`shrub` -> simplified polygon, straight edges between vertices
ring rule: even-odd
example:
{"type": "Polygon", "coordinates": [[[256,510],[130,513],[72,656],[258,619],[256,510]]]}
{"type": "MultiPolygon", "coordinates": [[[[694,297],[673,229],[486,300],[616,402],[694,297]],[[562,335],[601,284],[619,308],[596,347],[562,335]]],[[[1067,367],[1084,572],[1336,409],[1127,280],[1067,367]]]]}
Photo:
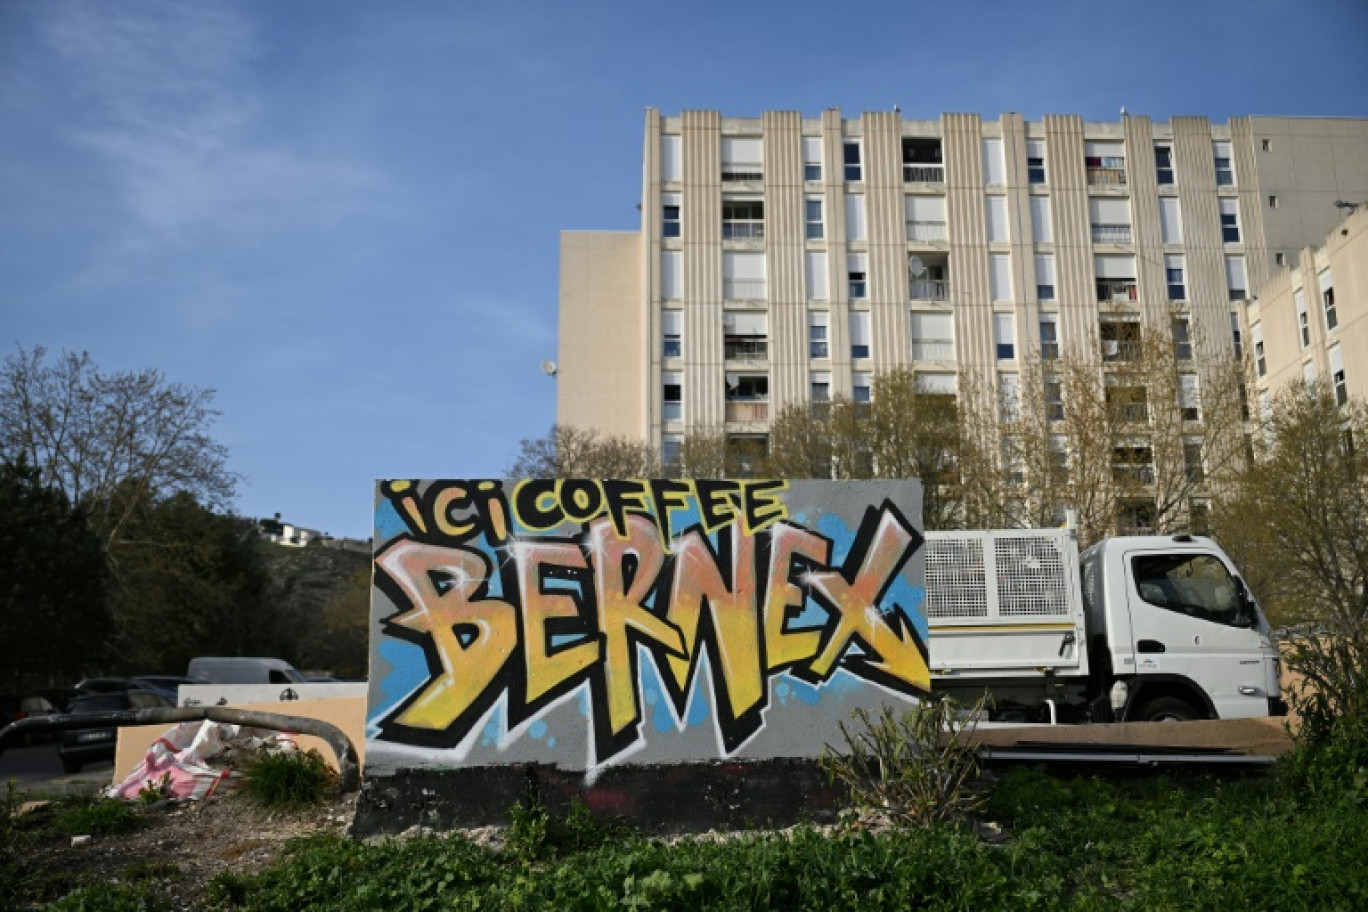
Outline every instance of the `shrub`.
{"type": "Polygon", "coordinates": [[[511,822],[506,833],[506,847],[511,854],[520,859],[529,860],[551,859],[594,849],[629,835],[632,831],[623,824],[597,821],[586,804],[579,800],[573,800],[564,815],[552,814],[535,794],[529,797],[526,804],[516,804],[509,810],[511,822]]]}
{"type": "Polygon", "coordinates": [[[263,806],[273,808],[319,804],[335,785],[338,776],[318,751],[285,751],[268,749],[263,751],[248,764],[244,790],[248,796],[263,806]]]}
{"type": "Polygon", "coordinates": [[[1300,685],[1288,693],[1290,707],[1301,718],[1296,748],[1285,766],[1295,785],[1308,792],[1327,795],[1343,791],[1362,793],[1368,781],[1368,620],[1334,624],[1326,634],[1304,636],[1293,641],[1283,653],[1288,670],[1301,677],[1300,685]]]}
{"type": "Polygon", "coordinates": [[[57,833],[68,836],[87,835],[98,837],[116,835],[129,832],[137,828],[138,824],[137,814],[129,804],[121,800],[107,798],[98,794],[68,797],[61,802],[49,827],[57,833]]]}
{"type": "MultiPolygon", "coordinates": [[[[952,700],[929,700],[898,716],[887,706],[876,716],[862,709],[854,714],[860,726],[854,731],[840,724],[847,752],[839,752],[828,745],[821,762],[831,781],[844,783],[857,806],[878,811],[903,824],[923,825],[938,821],[963,822],[984,800],[977,784],[980,765],[977,751],[964,736],[970,733],[974,723],[961,721],[959,707],[952,700]]],[[[985,697],[968,712],[968,719],[977,719],[985,709],[985,697]]]]}

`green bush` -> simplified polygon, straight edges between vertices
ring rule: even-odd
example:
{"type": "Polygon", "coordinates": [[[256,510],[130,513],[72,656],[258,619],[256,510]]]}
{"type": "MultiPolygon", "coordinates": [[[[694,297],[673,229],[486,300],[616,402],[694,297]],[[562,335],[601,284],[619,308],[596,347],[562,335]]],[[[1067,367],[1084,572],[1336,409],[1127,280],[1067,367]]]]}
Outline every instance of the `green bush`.
{"type": "Polygon", "coordinates": [[[139,823],[137,814],[131,805],[123,800],[107,798],[98,794],[70,796],[59,801],[55,814],[46,829],[65,836],[89,835],[95,837],[105,837],[134,831],[139,823]]]}
{"type": "Polygon", "coordinates": [[[150,892],[145,887],[119,884],[102,884],[78,889],[59,900],[42,907],[51,912],[160,912],[168,907],[165,900],[150,892]]]}
{"type": "Polygon", "coordinates": [[[631,830],[624,825],[612,822],[601,822],[595,819],[587,805],[579,800],[572,801],[564,815],[552,814],[535,795],[526,802],[514,805],[510,810],[510,824],[505,835],[505,844],[508,852],[521,859],[530,860],[552,859],[579,852],[592,850],[628,835],[631,830]]]}
{"type": "Polygon", "coordinates": [[[244,790],[250,798],[265,807],[275,808],[319,804],[336,785],[337,774],[316,750],[302,751],[264,750],[247,766],[244,790]]]}
{"type": "MultiPolygon", "coordinates": [[[[854,713],[859,725],[852,730],[842,723],[840,728],[847,747],[843,753],[828,745],[821,762],[831,781],[844,783],[857,806],[885,814],[897,822],[914,825],[965,820],[983,803],[977,780],[980,769],[979,754],[966,737],[974,724],[961,721],[961,710],[952,700],[940,699],[922,703],[899,716],[886,705],[877,716],[862,709],[854,713]]],[[[978,719],[985,708],[986,697],[966,713],[969,719],[978,719]]]]}

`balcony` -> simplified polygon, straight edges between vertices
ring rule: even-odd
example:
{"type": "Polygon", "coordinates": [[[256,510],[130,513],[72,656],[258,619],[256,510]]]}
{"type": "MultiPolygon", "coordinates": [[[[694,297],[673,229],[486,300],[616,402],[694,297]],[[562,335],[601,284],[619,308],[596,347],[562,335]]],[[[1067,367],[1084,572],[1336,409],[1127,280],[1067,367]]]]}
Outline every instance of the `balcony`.
{"type": "Polygon", "coordinates": [[[1150,465],[1135,465],[1113,464],[1112,469],[1113,480],[1118,484],[1152,485],[1155,480],[1154,468],[1150,465]]]}
{"type": "Polygon", "coordinates": [[[908,220],[906,224],[907,240],[914,243],[945,243],[948,239],[947,223],[943,221],[914,221],[908,220]]]}
{"type": "Polygon", "coordinates": [[[903,173],[904,181],[908,183],[918,183],[939,184],[944,183],[944,166],[940,164],[922,164],[903,162],[903,173]]]}
{"type": "Polygon", "coordinates": [[[1138,297],[1137,286],[1134,279],[1124,279],[1120,280],[1105,280],[1096,282],[1097,298],[1099,303],[1114,302],[1136,302],[1138,297]]]}
{"type": "Polygon", "coordinates": [[[763,181],[763,170],[761,165],[756,163],[723,163],[722,167],[721,178],[723,182],[734,182],[751,181],[758,182],[763,181]]]}
{"type": "Polygon", "coordinates": [[[949,301],[950,285],[949,280],[915,279],[910,282],[910,296],[913,301],[949,301]]]}
{"type": "Polygon", "coordinates": [[[768,356],[768,340],[764,338],[746,337],[730,337],[724,337],[724,357],[728,360],[765,360],[768,356]]]}
{"type": "Polygon", "coordinates": [[[725,402],[724,419],[728,422],[764,422],[768,420],[768,401],[759,401],[733,400],[729,399],[725,402]]]}
{"type": "Polygon", "coordinates": [[[1134,361],[1139,358],[1141,350],[1141,344],[1139,340],[1129,340],[1103,339],[1102,344],[1103,361],[1108,362],[1125,362],[1134,361]]]}
{"type": "Polygon", "coordinates": [[[763,219],[755,220],[751,219],[739,220],[724,220],[722,226],[722,235],[724,240],[763,240],[765,236],[764,223],[763,219]]]}
{"type": "Polygon", "coordinates": [[[1091,187],[1110,188],[1118,188],[1127,186],[1126,172],[1124,167],[1097,166],[1089,165],[1086,169],[1087,184],[1091,187]]]}
{"type": "Polygon", "coordinates": [[[1130,224],[1092,224],[1092,243],[1107,244],[1130,244],[1132,240],[1132,229],[1130,224]]]}
{"type": "Polygon", "coordinates": [[[955,359],[955,348],[953,339],[912,339],[912,356],[914,360],[941,361],[951,361],[955,359]]]}
{"type": "Polygon", "coordinates": [[[767,282],[762,279],[727,279],[723,278],[724,299],[729,300],[765,300],[767,293],[767,282]]]}

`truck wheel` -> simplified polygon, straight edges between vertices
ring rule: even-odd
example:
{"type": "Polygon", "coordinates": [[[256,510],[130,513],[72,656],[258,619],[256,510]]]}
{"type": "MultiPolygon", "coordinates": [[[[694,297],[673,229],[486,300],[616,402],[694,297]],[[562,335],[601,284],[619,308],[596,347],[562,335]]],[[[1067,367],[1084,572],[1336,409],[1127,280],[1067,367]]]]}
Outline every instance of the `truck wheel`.
{"type": "Polygon", "coordinates": [[[1136,721],[1170,722],[1195,720],[1202,717],[1197,710],[1184,700],[1173,697],[1160,697],[1145,703],[1134,716],[1136,721]]]}

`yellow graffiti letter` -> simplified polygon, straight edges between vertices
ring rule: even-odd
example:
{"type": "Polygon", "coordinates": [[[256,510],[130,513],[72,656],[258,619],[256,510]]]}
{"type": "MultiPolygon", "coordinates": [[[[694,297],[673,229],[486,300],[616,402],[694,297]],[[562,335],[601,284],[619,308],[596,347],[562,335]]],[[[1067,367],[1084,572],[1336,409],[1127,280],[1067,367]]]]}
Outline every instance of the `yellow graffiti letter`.
{"type": "Polygon", "coordinates": [[[830,559],[830,543],[816,534],[781,522],[772,529],[766,600],[763,608],[767,671],[773,671],[810,658],[817,653],[821,639],[821,629],[786,631],[785,625],[789,612],[803,608],[803,592],[790,578],[794,556],[806,558],[817,565],[825,567],[830,559]]]}
{"type": "Polygon", "coordinates": [[[593,638],[552,652],[549,641],[548,621],[559,618],[579,619],[580,615],[573,598],[565,591],[545,591],[542,587],[544,565],[584,570],[587,565],[577,543],[520,541],[511,546],[516,557],[522,613],[524,651],[526,662],[526,701],[529,705],[599,660],[599,644],[593,638]]]}

